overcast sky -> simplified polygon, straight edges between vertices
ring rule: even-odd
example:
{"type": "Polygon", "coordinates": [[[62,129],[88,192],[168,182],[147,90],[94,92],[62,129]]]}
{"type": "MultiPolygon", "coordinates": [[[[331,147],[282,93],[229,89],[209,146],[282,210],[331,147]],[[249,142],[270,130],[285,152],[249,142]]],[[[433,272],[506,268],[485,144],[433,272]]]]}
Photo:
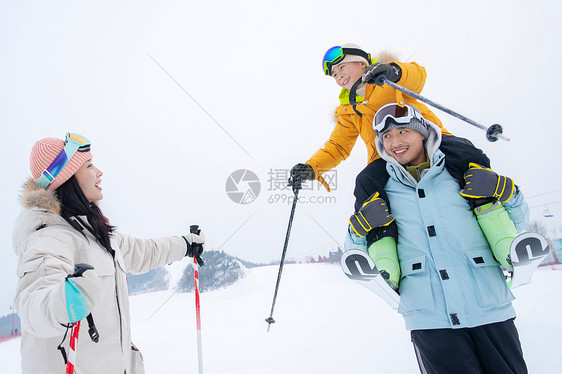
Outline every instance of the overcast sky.
{"type": "MultiPolygon", "coordinates": [[[[11,248],[11,230],[20,208],[18,201],[21,185],[29,175],[29,154],[35,140],[50,136],[63,138],[66,131],[81,133],[91,140],[95,163],[104,173],[102,210],[121,231],[142,237],[187,233],[189,224],[199,224],[205,230],[209,249],[219,249],[251,261],[268,261],[280,258],[290,210],[288,190],[280,190],[284,175],[296,162],[304,162],[326,141],[334,125],[332,116],[340,89],[321,72],[321,55],[331,46],[353,41],[375,54],[387,49],[403,60],[419,62],[429,73],[423,95],[487,126],[500,122],[511,141],[487,142],[483,131],[435,110],[447,128],[455,134],[469,138],[490,156],[494,169],[513,178],[529,198],[533,219],[542,221],[562,236],[562,178],[560,174],[560,128],[558,114],[561,80],[558,65],[561,61],[559,16],[562,6],[557,1],[477,1],[465,2],[408,0],[365,2],[353,7],[342,1],[156,1],[24,2],[0,0],[0,121],[4,141],[0,150],[1,183],[0,248],[0,314],[7,313],[17,280],[15,273],[17,259],[11,248]],[[249,204],[237,204],[225,193],[228,176],[239,169],[251,170],[260,179],[259,197],[249,204]],[[545,208],[555,214],[553,218],[543,218],[545,208]]],[[[324,254],[342,244],[348,216],[352,213],[354,177],[366,165],[366,150],[360,139],[349,159],[336,169],[336,189],[328,194],[316,183],[300,193],[305,201],[297,207],[288,253],[289,258],[324,254]]]]}

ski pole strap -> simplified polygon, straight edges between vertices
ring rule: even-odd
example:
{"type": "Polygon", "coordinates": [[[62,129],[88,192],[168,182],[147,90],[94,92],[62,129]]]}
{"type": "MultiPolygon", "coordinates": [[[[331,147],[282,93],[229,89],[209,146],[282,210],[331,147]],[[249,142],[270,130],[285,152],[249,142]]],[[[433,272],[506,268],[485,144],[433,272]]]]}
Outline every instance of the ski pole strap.
{"type": "Polygon", "coordinates": [[[65,365],[67,364],[67,357],[65,348],[62,346],[65,340],[69,330],[72,328],[71,324],[66,324],[68,325],[61,325],[65,327],[66,327],[65,333],[61,342],[57,347],[57,348],[60,352],[63,358],[65,365]]]}
{"type": "MultiPolygon", "coordinates": [[[[89,328],[88,332],[92,341],[96,343],[99,341],[99,334],[95,325],[91,312],[87,317],[89,328]]],[[[63,358],[65,365],[68,363],[68,357],[65,348],[62,346],[68,334],[68,332],[73,326],[73,324],[62,325],[66,328],[65,333],[61,342],[57,347],[57,350],[59,350],[63,358]]]]}
{"type": "Polygon", "coordinates": [[[360,77],[352,86],[349,93],[349,102],[352,106],[352,107],[356,114],[360,117],[362,117],[362,113],[357,110],[356,108],[357,104],[356,91],[358,87],[362,82],[362,77],[360,77]]]}
{"type": "Polygon", "coordinates": [[[391,87],[419,100],[445,112],[474,126],[486,131],[487,135],[487,139],[492,142],[496,141],[499,137],[507,141],[511,140],[503,135],[502,134],[502,129],[500,125],[496,124],[489,127],[489,128],[478,123],[456,112],[417,93],[395,83],[387,79],[384,79],[383,82],[391,87]]]}
{"type": "Polygon", "coordinates": [[[320,183],[325,187],[328,192],[331,192],[331,190],[328,183],[326,181],[322,176],[318,176],[318,178],[317,178],[320,183]]]}

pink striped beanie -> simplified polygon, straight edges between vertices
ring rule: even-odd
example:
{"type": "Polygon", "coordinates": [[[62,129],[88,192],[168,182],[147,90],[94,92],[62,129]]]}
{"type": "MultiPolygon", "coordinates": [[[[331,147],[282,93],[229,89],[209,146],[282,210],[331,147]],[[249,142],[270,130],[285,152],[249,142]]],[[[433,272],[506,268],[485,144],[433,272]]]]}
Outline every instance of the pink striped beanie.
{"type": "MultiPolygon", "coordinates": [[[[54,160],[64,148],[64,141],[57,138],[45,138],[36,142],[32,149],[30,159],[30,169],[35,183],[43,172],[54,160]]],[[[63,168],[46,190],[55,190],[72,176],[87,160],[92,159],[91,151],[83,152],[78,151],[73,155],[69,161],[63,168]]]]}

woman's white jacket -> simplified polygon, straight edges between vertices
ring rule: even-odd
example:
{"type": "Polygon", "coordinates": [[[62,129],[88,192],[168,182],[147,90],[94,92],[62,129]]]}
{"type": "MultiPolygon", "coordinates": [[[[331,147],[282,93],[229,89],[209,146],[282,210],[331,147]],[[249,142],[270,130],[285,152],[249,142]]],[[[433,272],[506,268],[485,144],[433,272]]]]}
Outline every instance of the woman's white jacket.
{"type": "MultiPolygon", "coordinates": [[[[66,309],[63,290],[66,276],[73,273],[75,264],[84,263],[92,265],[101,282],[102,287],[100,300],[90,309],[100,336],[98,343],[91,342],[88,332],[88,325],[85,320],[81,325],[76,358],[76,373],[143,373],[142,358],[139,351],[131,344],[130,315],[126,276],[126,272],[141,273],[183,258],[186,252],[186,244],[181,236],[152,239],[138,239],[114,232],[110,243],[115,252],[115,258],[101,245],[85,227],[80,231],[68,224],[60,215],[60,204],[53,192],[43,190],[29,180],[24,186],[22,201],[24,209],[16,220],[13,235],[13,248],[18,257],[17,275],[19,279],[17,287],[15,304],[22,323],[21,357],[22,361],[22,373],[63,373],[65,365],[63,358],[57,347],[63,339],[69,321],[66,309]]],[[[69,333],[62,344],[68,353],[69,333]]]]}

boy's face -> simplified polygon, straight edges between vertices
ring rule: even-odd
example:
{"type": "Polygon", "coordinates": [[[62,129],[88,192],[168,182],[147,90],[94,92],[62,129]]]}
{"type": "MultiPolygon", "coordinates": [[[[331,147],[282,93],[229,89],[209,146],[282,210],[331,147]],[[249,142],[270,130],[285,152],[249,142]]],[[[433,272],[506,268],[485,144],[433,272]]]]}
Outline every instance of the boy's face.
{"type": "Polygon", "coordinates": [[[343,88],[350,89],[353,85],[362,75],[367,65],[365,62],[359,62],[345,62],[337,65],[332,68],[332,76],[335,80],[338,85],[343,88]]]}
{"type": "Polygon", "coordinates": [[[391,129],[382,135],[382,139],[384,147],[387,153],[397,161],[401,166],[416,166],[426,161],[425,156],[425,150],[423,142],[424,138],[419,132],[409,128],[400,127],[396,127],[391,129]]]}

